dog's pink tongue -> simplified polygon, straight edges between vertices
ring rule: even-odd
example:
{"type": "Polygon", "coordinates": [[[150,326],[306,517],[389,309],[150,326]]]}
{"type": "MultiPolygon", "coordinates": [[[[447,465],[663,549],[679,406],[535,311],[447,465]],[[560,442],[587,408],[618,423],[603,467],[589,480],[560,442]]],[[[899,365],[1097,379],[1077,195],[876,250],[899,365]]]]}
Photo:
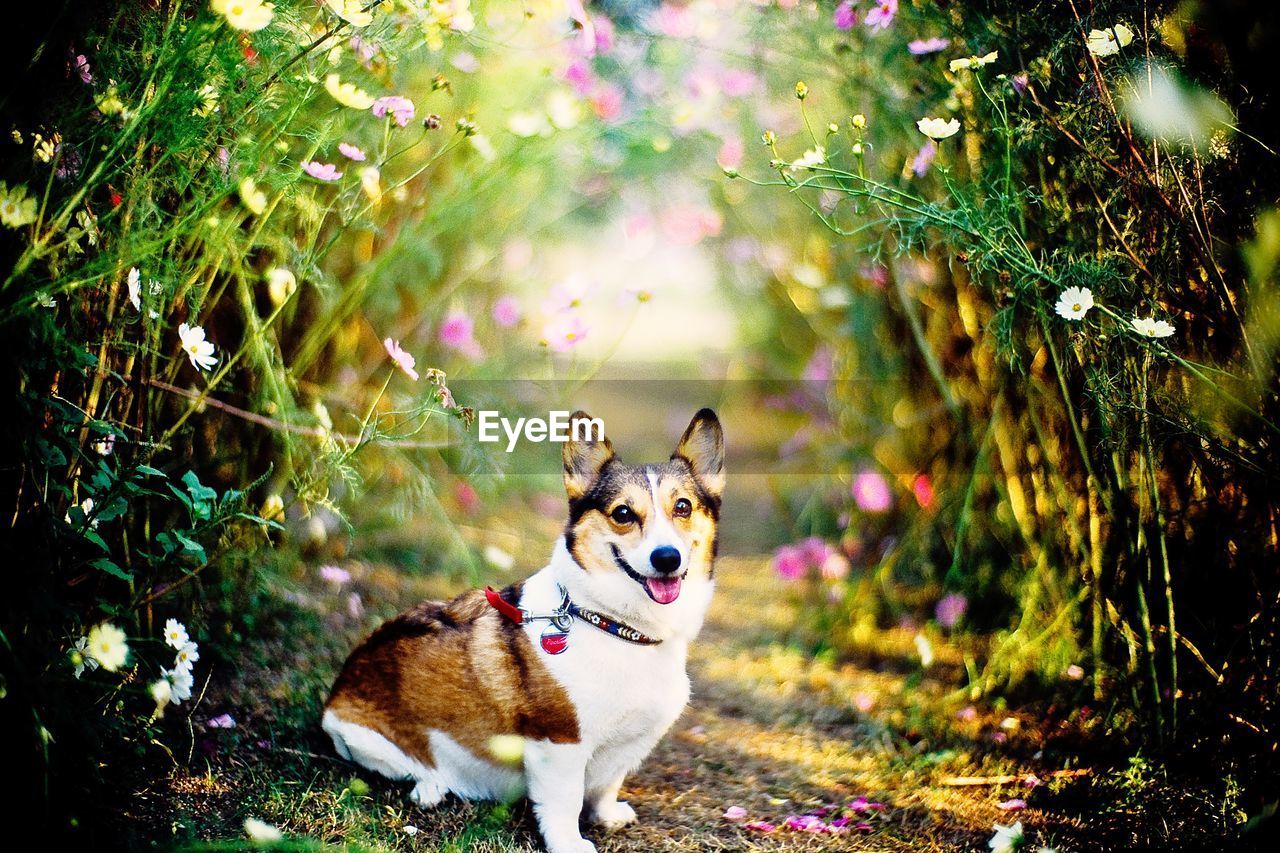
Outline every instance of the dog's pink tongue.
{"type": "Polygon", "coordinates": [[[646,587],[653,599],[661,604],[667,604],[673,602],[678,598],[681,588],[681,578],[650,578],[646,580],[646,587]]]}

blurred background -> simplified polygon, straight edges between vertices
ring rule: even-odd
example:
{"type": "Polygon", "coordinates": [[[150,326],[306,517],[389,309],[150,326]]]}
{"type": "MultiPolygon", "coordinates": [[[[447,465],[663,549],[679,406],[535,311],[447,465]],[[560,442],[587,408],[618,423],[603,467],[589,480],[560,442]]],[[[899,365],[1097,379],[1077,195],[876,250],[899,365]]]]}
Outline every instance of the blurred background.
{"type": "MultiPolygon", "coordinates": [[[[43,7],[5,63],[2,342],[12,408],[3,445],[15,577],[4,609],[0,706],[49,827],[76,833],[58,799],[109,788],[116,763],[131,780],[201,741],[147,686],[174,681],[156,637],[172,617],[205,645],[194,674],[229,709],[265,684],[284,709],[264,743],[301,736],[347,644],[418,595],[514,581],[543,565],[566,514],[555,444],[526,444],[513,454],[477,440],[477,409],[521,418],[586,407],[628,461],[665,458],[698,407],[717,408],[730,441],[723,552],[751,583],[792,606],[768,639],[810,663],[834,661],[947,685],[945,711],[921,704],[920,719],[1019,707],[1065,742],[1063,767],[1144,756],[1176,776],[1215,780],[1185,819],[1217,839],[1256,831],[1276,809],[1278,609],[1276,482],[1279,219],[1272,63],[1277,13],[1261,4],[735,0],[182,2],[58,2],[43,7]],[[106,623],[128,635],[128,663],[79,672],[106,623]],[[292,658],[309,641],[326,650],[322,664],[292,658]],[[273,676],[254,657],[293,662],[273,676]]],[[[147,838],[163,808],[131,829],[147,838]]]]}

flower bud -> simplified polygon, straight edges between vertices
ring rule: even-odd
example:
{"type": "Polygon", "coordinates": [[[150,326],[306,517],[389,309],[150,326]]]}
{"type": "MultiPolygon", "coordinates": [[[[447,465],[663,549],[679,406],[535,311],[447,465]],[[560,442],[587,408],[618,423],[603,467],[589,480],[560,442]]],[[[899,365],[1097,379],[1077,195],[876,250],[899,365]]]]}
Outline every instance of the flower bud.
{"type": "Polygon", "coordinates": [[[762,134],[761,138],[764,145],[769,146],[775,145],[777,140],[775,133],[771,130],[765,130],[762,134]]]}
{"type": "Polygon", "coordinates": [[[809,92],[808,87],[802,80],[795,85],[795,94],[798,99],[803,101],[807,96],[809,92]]]}
{"type": "Polygon", "coordinates": [[[850,118],[851,127],[855,129],[861,129],[866,127],[867,123],[865,115],[861,114],[856,114],[850,118]]]}

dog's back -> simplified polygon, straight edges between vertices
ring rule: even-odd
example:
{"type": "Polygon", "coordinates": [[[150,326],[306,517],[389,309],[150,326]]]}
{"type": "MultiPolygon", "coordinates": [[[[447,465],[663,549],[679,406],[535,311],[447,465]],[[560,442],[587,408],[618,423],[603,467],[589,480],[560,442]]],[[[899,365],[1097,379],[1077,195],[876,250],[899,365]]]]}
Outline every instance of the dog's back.
{"type": "MultiPolygon", "coordinates": [[[[491,776],[500,778],[503,789],[518,784],[507,775],[517,775],[491,751],[492,736],[504,733],[568,744],[579,739],[576,712],[559,684],[551,678],[524,632],[489,606],[482,592],[471,591],[449,602],[425,602],[385,623],[351,653],[335,683],[322,720],[340,755],[391,777],[440,781],[442,790],[469,791],[476,797],[505,795],[510,792],[489,790],[491,776]],[[465,769],[457,766],[456,754],[469,756],[465,769]]],[[[415,799],[433,801],[430,784],[415,793],[415,799]]],[[[503,592],[517,601],[517,586],[503,592]]]]}

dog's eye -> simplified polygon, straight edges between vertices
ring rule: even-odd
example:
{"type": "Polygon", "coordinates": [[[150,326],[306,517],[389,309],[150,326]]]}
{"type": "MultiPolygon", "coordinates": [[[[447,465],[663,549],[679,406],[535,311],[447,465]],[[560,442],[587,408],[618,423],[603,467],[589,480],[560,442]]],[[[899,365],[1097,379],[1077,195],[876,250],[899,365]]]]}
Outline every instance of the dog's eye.
{"type": "Polygon", "coordinates": [[[635,519],[634,513],[629,506],[623,504],[615,508],[611,514],[611,518],[617,523],[623,525],[632,523],[635,519]]]}
{"type": "Polygon", "coordinates": [[[687,499],[681,498],[676,500],[673,510],[674,516],[680,518],[686,518],[690,516],[692,508],[691,502],[687,499]]]}

